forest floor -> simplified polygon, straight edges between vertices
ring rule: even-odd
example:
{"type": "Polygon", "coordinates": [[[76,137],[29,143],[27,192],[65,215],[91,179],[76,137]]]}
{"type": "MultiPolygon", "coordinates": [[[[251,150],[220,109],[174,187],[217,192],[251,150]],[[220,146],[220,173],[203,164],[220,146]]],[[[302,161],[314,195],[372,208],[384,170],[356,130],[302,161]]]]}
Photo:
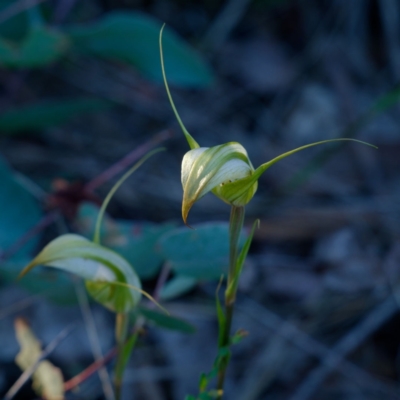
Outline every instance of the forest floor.
{"type": "MultiPolygon", "coordinates": [[[[261,1],[232,0],[219,4],[157,0],[125,2],[92,2],[100,14],[115,9],[139,9],[166,23],[201,52],[214,71],[215,80],[208,89],[189,90],[171,87],[176,104],[187,129],[205,147],[236,140],[246,148],[255,167],[277,155],[310,142],[349,136],[378,146],[378,150],[354,143],[312,148],[281,161],[262,176],[256,196],[246,209],[246,226],[250,227],[255,219],[261,219],[240,284],[233,329],[245,329],[249,335],[234,347],[226,384],[226,400],[281,400],[340,399],[359,400],[400,399],[400,320],[399,316],[400,242],[400,105],[396,104],[400,74],[400,3],[393,1],[261,1]]],[[[113,109],[72,120],[64,125],[26,134],[0,137],[1,154],[14,169],[42,191],[49,192],[62,180],[88,183],[112,165],[155,137],[168,151],[156,155],[119,189],[107,212],[114,218],[158,224],[169,222],[182,226],[180,164],[188,146],[175,121],[163,87],[149,82],[126,66],[87,57],[69,58],[68,62],[34,72],[2,73],[7,82],[2,105],[21,103],[29,99],[77,93],[94,95],[117,103],[113,109]]],[[[181,400],[188,394],[195,394],[200,373],[210,370],[215,354],[217,332],[214,299],[217,282],[203,282],[191,292],[164,304],[171,313],[192,323],[198,329],[192,336],[148,326],[125,374],[124,399],[181,400]]],[[[5,392],[20,373],[12,361],[18,349],[14,336],[13,320],[19,315],[28,318],[41,342],[48,343],[73,320],[82,321],[80,307],[55,305],[40,294],[28,293],[17,284],[0,287],[0,394],[5,392]]],[[[93,361],[83,322],[50,358],[70,377],[93,361]]],[[[229,207],[210,194],[194,205],[188,223],[229,220],[229,207]]],[[[92,305],[103,352],[113,347],[113,316],[96,305],[92,305]]],[[[72,399],[102,399],[102,387],[96,374],[68,397],[72,399]]],[[[103,199],[116,179],[110,180],[95,192],[103,199]]],[[[40,241],[45,244],[58,229],[49,227],[40,241]]],[[[151,290],[156,280],[145,281],[145,288],[151,290]]],[[[26,391],[15,399],[29,398],[26,391]]],[[[75,225],[67,221],[68,230],[75,225]]]]}

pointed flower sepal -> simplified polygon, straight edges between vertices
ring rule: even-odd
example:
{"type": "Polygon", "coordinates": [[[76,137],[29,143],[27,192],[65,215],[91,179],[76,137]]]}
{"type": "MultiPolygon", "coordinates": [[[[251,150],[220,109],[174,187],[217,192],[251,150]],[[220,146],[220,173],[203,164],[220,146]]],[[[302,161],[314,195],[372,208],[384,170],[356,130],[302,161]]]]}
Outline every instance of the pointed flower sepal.
{"type": "Polygon", "coordinates": [[[236,207],[245,206],[252,198],[256,192],[259,178],[271,166],[282,159],[299,151],[321,144],[340,141],[353,141],[377,148],[373,145],[356,139],[345,138],[326,140],[305,145],[280,155],[254,169],[243,146],[236,142],[232,142],[209,148],[201,147],[198,143],[190,134],[182,122],[171,95],[166,76],[163,56],[162,41],[163,25],[161,29],[159,39],[161,67],[166,90],[171,106],[191,150],[185,154],[182,163],[182,172],[181,177],[183,188],[182,216],[186,225],[189,212],[194,203],[210,191],[226,203],[236,207]]]}
{"type": "Polygon", "coordinates": [[[257,182],[261,175],[271,166],[282,159],[299,151],[318,145],[331,142],[342,141],[352,141],[375,147],[371,144],[354,139],[348,138],[341,138],[317,142],[300,147],[280,155],[254,169],[243,146],[235,142],[231,142],[221,145],[208,148],[201,147],[193,149],[186,153],[182,162],[182,173],[181,177],[183,188],[182,216],[185,223],[186,223],[189,212],[194,203],[210,191],[226,203],[236,207],[245,206],[252,198],[256,192],[257,188],[257,182]]]}

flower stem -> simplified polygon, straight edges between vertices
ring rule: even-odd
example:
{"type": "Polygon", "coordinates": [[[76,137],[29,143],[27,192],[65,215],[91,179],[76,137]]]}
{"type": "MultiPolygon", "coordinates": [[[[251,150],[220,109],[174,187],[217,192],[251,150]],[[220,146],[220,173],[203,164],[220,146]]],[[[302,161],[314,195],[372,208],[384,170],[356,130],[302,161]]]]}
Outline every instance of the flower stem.
{"type": "Polygon", "coordinates": [[[128,327],[129,319],[128,314],[124,313],[117,313],[116,318],[116,333],[117,349],[118,353],[117,358],[115,369],[115,375],[114,379],[115,393],[116,400],[120,400],[121,396],[121,392],[123,376],[125,366],[124,347],[128,332],[128,327]]]}
{"type": "MultiPolygon", "coordinates": [[[[231,287],[233,280],[239,278],[235,275],[241,272],[237,270],[238,250],[238,245],[241,232],[243,225],[245,212],[245,208],[232,206],[230,218],[229,237],[230,243],[229,266],[227,288],[231,287]]],[[[233,294],[226,291],[225,294],[225,318],[223,332],[219,345],[219,349],[229,347],[230,343],[230,334],[236,296],[236,290],[233,294]]],[[[217,400],[221,400],[223,396],[223,390],[226,372],[230,357],[228,353],[223,358],[219,364],[217,386],[217,390],[220,394],[217,400]]]]}

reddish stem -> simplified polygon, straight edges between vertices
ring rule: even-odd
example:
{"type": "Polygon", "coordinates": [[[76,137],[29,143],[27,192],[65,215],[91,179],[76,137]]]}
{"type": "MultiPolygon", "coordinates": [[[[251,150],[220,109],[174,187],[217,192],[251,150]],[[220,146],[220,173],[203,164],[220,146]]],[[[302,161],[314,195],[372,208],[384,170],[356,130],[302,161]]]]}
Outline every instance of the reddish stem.
{"type": "MultiPolygon", "coordinates": [[[[157,301],[159,301],[161,291],[165,284],[170,274],[171,270],[170,266],[168,264],[164,264],[159,275],[153,294],[153,298],[157,301]]],[[[155,305],[152,303],[151,303],[151,304],[155,305]]]]}
{"type": "Polygon", "coordinates": [[[160,132],[147,142],[136,148],[131,152],[109,168],[103,172],[87,184],[84,188],[88,191],[92,191],[111,179],[125,169],[135,161],[141,157],[150,150],[160,143],[170,138],[172,134],[170,130],[165,130],[160,132]]]}
{"type": "Polygon", "coordinates": [[[100,360],[96,361],[77,375],[64,383],[64,390],[68,392],[83,382],[105,365],[113,359],[117,353],[117,347],[114,347],[102,358],[100,360]]]}
{"type": "MultiPolygon", "coordinates": [[[[138,147],[116,163],[95,178],[87,184],[85,186],[84,190],[90,192],[97,188],[115,176],[151,149],[162,142],[172,137],[172,132],[169,130],[164,130],[155,135],[148,141],[138,147]]],[[[0,262],[4,261],[12,256],[29,240],[55,221],[58,215],[57,210],[46,215],[35,225],[6,250],[2,251],[0,250],[0,262]]]]}
{"type": "Polygon", "coordinates": [[[14,255],[24,245],[32,238],[45,228],[55,221],[58,215],[56,211],[49,213],[42,218],[38,223],[29,230],[6,250],[0,253],[0,261],[4,261],[14,255]]]}

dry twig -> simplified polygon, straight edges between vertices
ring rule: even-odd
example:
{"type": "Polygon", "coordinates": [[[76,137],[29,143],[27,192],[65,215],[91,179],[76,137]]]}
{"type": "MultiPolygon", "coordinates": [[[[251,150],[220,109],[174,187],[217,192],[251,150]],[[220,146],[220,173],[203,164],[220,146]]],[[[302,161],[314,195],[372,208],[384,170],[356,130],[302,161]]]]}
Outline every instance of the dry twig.
{"type": "MultiPolygon", "coordinates": [[[[250,299],[246,299],[241,307],[243,311],[273,331],[279,331],[280,335],[293,344],[307,353],[316,357],[323,363],[318,369],[323,370],[323,375],[319,372],[320,377],[317,383],[313,378],[313,390],[309,392],[309,396],[316,389],[331,372],[335,371],[356,382],[371,389],[381,393],[386,398],[397,398],[399,390],[397,386],[382,382],[377,378],[346,360],[345,356],[356,347],[397,311],[397,305],[391,297],[375,308],[349,335],[348,335],[336,346],[332,349],[328,348],[302,331],[289,321],[285,321],[280,317],[254,301],[250,299]]],[[[307,384],[308,389],[311,389],[311,385],[307,384]]],[[[298,397],[304,399],[309,397],[298,397]]]]}
{"type": "MultiPolygon", "coordinates": [[[[335,370],[339,371],[346,356],[357,348],[380,327],[398,312],[398,306],[395,297],[391,296],[377,306],[354,328],[341,339],[322,360],[322,364],[318,367],[312,370],[290,399],[291,400],[306,400],[310,398],[330,374],[335,370]]],[[[364,385],[371,382],[364,377],[360,384],[364,385]]],[[[399,398],[397,394],[392,393],[393,398],[399,398]]]]}

